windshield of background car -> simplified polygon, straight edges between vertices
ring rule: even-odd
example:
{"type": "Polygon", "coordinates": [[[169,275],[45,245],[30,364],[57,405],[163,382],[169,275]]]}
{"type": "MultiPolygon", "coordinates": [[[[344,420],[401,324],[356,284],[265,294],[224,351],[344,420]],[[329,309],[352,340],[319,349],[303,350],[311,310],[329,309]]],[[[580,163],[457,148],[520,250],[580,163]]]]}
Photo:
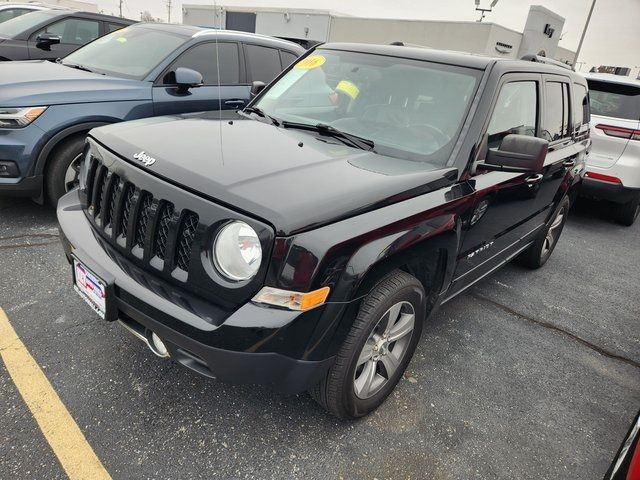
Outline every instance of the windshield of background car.
{"type": "Polygon", "coordinates": [[[53,17],[51,13],[46,11],[37,11],[22,15],[0,23],[0,37],[12,38],[46,21],[53,17]]]}
{"type": "Polygon", "coordinates": [[[146,77],[150,72],[154,68],[171,53],[186,41],[187,37],[153,28],[137,27],[128,27],[116,31],[94,41],[64,58],[63,64],[81,65],[95,72],[140,80],[146,77]]]}
{"type": "Polygon", "coordinates": [[[266,113],[279,120],[315,125],[319,123],[329,125],[341,131],[374,141],[376,153],[439,165],[446,164],[467,113],[481,75],[480,71],[461,67],[380,55],[323,49],[318,49],[311,55],[301,60],[264,94],[256,105],[266,113]]]}
{"type": "Polygon", "coordinates": [[[633,120],[640,120],[640,86],[620,84],[612,82],[599,81],[588,79],[591,113],[597,115],[633,120]]]}

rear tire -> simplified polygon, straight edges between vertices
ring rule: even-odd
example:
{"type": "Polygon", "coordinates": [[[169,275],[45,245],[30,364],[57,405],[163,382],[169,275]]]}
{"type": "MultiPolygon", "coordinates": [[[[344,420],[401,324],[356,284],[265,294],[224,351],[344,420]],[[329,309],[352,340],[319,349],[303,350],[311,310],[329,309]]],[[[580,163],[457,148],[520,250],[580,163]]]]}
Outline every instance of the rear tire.
{"type": "Polygon", "coordinates": [[[548,222],[545,227],[538,235],[532,245],[519,255],[516,261],[520,264],[528,268],[535,269],[542,267],[550,257],[560,237],[565,224],[570,207],[570,202],[569,198],[565,196],[548,222]]]}
{"type": "Polygon", "coordinates": [[[310,392],[313,398],[329,412],[342,419],[351,419],[366,415],[381,405],[397,384],[412,357],[421,334],[426,308],[424,287],[416,278],[400,270],[395,270],[382,278],[370,293],[363,300],[355,320],[336,357],[336,361],[322,380],[310,392]]]}
{"type": "Polygon", "coordinates": [[[614,216],[616,221],[621,224],[627,226],[632,226],[640,214],[640,194],[635,197],[635,198],[628,202],[623,204],[619,204],[615,206],[614,211],[614,216]]]}
{"type": "Polygon", "coordinates": [[[53,150],[45,171],[45,192],[48,203],[54,207],[62,196],[77,185],[77,174],[78,174],[85,142],[85,135],[78,135],[64,141],[53,150]]]}

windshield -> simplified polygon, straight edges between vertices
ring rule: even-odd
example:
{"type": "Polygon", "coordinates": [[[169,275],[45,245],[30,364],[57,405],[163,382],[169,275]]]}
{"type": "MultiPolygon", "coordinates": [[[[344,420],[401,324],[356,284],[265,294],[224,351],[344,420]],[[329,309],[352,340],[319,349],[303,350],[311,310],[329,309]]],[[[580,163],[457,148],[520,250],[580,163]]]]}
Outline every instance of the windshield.
{"type": "Polygon", "coordinates": [[[5,37],[12,38],[41,23],[52,18],[52,13],[45,11],[38,11],[25,14],[0,23],[0,36],[5,37]]]}
{"type": "Polygon", "coordinates": [[[107,35],[79,49],[65,58],[62,64],[80,65],[92,71],[133,79],[142,80],[163,60],[172,52],[187,40],[184,36],[155,29],[138,26],[124,28],[107,35]]]}
{"type": "Polygon", "coordinates": [[[302,123],[312,125],[323,124],[374,142],[374,152],[396,157],[444,165],[450,155],[476,88],[481,72],[471,69],[387,56],[319,49],[314,54],[298,62],[290,71],[268,90],[255,106],[280,121],[302,123]]]}

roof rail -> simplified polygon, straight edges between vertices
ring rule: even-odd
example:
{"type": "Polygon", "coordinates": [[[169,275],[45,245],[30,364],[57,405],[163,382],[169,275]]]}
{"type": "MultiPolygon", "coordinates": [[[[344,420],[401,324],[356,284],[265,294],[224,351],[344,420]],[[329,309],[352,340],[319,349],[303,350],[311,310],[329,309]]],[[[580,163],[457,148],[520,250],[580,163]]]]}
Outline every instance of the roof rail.
{"type": "Polygon", "coordinates": [[[529,61],[548,64],[574,71],[573,66],[547,57],[536,55],[528,54],[530,55],[525,55],[520,59],[524,61],[529,61]]]}

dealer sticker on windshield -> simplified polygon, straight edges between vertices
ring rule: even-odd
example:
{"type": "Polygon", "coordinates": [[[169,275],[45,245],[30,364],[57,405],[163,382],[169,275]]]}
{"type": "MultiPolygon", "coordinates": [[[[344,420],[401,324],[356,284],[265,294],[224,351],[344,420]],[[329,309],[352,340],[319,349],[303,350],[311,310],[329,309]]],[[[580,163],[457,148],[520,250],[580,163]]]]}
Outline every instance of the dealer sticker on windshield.
{"type": "Polygon", "coordinates": [[[323,55],[312,55],[305,58],[298,62],[294,67],[296,69],[304,69],[302,70],[317,68],[321,66],[325,63],[326,59],[323,55]]]}
{"type": "Polygon", "coordinates": [[[106,290],[105,283],[101,280],[81,263],[74,258],[74,288],[78,293],[96,312],[101,318],[105,319],[106,305],[106,290]]]}

